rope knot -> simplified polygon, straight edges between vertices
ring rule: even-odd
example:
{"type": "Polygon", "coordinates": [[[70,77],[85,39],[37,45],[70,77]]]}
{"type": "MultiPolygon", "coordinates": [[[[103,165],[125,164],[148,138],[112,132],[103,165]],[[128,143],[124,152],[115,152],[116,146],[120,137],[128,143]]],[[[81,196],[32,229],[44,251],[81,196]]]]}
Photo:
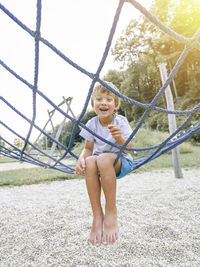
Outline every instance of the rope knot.
{"type": "Polygon", "coordinates": [[[37,42],[39,40],[41,35],[40,31],[35,31],[33,35],[34,38],[37,42]]]}
{"type": "Polygon", "coordinates": [[[200,49],[200,43],[198,39],[199,38],[197,38],[191,37],[193,38],[188,38],[186,41],[186,46],[188,49],[197,48],[199,51],[200,49]]]}

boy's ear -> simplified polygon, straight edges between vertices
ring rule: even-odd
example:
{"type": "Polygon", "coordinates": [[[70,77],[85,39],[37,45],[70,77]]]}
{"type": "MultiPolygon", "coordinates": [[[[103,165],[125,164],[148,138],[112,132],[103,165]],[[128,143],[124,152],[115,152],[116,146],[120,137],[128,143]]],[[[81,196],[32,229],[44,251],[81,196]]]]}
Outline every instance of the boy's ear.
{"type": "Polygon", "coordinates": [[[118,107],[115,107],[114,112],[115,113],[117,113],[118,109],[118,107]]]}
{"type": "Polygon", "coordinates": [[[119,105],[115,106],[115,110],[116,112],[119,108],[119,105]]]}

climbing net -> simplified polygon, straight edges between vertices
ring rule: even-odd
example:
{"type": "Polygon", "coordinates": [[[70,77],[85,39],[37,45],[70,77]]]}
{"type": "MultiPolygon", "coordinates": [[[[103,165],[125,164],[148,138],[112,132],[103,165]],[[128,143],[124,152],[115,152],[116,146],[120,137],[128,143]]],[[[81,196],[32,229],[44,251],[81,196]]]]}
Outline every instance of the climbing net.
{"type": "Polygon", "coordinates": [[[5,128],[23,142],[23,147],[20,149],[16,146],[10,143],[5,137],[1,136],[0,153],[1,155],[48,168],[53,168],[65,172],[73,174],[74,170],[73,163],[72,165],[63,161],[66,157],[71,156],[76,159],[79,157],[72,152],[72,149],[76,132],[78,127],[82,127],[106,143],[119,148],[118,158],[125,148],[135,135],[151,111],[155,110],[161,112],[168,114],[186,114],[187,117],[181,125],[161,143],[154,146],[142,148],[130,148],[129,150],[134,151],[137,155],[134,159],[134,169],[156,158],[167,151],[174,148],[194,135],[200,132],[200,120],[191,126],[187,126],[192,117],[200,111],[200,104],[189,110],[180,111],[176,110],[169,110],[161,108],[156,105],[168,86],[170,84],[182,65],[189,51],[194,48],[200,50],[200,27],[192,38],[187,38],[179,34],[168,27],[150,12],[134,0],[120,0],[114,18],[103,55],[99,63],[96,73],[92,73],[88,71],[74,62],[60,51],[51,43],[42,37],[40,32],[41,20],[41,0],[37,0],[37,7],[36,28],[34,31],[24,24],[5,7],[0,2],[0,9],[14,22],[29,34],[33,38],[35,45],[34,54],[35,52],[35,60],[34,83],[31,84],[0,59],[1,66],[28,88],[31,89],[33,102],[32,109],[32,118],[28,118],[2,96],[0,96],[0,100],[11,110],[19,116],[29,124],[28,132],[24,137],[1,120],[0,121],[1,126],[5,128]],[[184,49],[163,85],[150,103],[146,104],[136,101],[118,92],[108,84],[100,78],[101,72],[107,58],[110,49],[122,8],[126,1],[130,3],[152,22],[158,28],[176,41],[185,45],[184,49]],[[78,118],[75,118],[64,111],[43,93],[38,87],[39,47],[40,43],[44,44],[73,68],[79,71],[91,79],[91,81],[85,101],[84,106],[78,118]],[[120,98],[145,110],[132,133],[129,137],[124,145],[120,146],[112,143],[93,132],[81,122],[87,110],[93,89],[96,82],[100,83],[120,98]],[[63,145],[62,143],[42,129],[36,124],[36,108],[37,96],[41,97],[57,111],[65,117],[73,122],[73,128],[68,146],[63,145]],[[65,152],[57,158],[42,150],[30,141],[30,137],[33,129],[37,129],[65,152]],[[41,155],[50,158],[51,161],[46,162],[42,161],[36,156],[27,152],[27,147],[31,147],[41,155]]]}

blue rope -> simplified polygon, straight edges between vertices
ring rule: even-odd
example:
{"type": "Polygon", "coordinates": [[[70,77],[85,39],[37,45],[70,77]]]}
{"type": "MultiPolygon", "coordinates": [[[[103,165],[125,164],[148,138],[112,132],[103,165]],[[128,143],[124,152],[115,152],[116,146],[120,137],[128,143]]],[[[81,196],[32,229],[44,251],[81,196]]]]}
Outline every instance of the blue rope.
{"type": "Polygon", "coordinates": [[[152,110],[158,111],[167,114],[188,115],[184,122],[165,140],[161,143],[154,146],[141,148],[127,148],[135,153],[134,162],[134,169],[135,169],[167,152],[196,134],[200,133],[200,119],[192,127],[185,129],[195,114],[200,114],[200,104],[189,110],[169,110],[161,108],[156,105],[170,83],[178,72],[184,61],[189,51],[194,48],[200,50],[200,44],[199,40],[200,34],[200,27],[196,32],[193,37],[187,38],[177,33],[168,27],[135,0],[120,0],[116,11],[103,55],[95,73],[88,72],[87,70],[80,66],[65,55],[47,40],[42,37],[40,33],[42,4],[41,0],[37,0],[36,30],[34,31],[28,27],[15,16],[4,6],[0,2],[0,9],[11,19],[34,39],[35,45],[35,55],[34,78],[33,84],[26,80],[0,59],[1,66],[20,81],[26,85],[32,92],[32,119],[28,118],[18,110],[14,106],[0,95],[0,100],[9,107],[12,111],[16,113],[22,118],[30,124],[26,138],[17,133],[2,121],[0,123],[3,127],[13,134],[18,138],[24,142],[23,148],[20,149],[9,142],[3,137],[0,138],[6,145],[0,144],[0,155],[47,168],[53,168],[60,171],[74,174],[74,169],[73,164],[66,163],[62,160],[68,158],[68,154],[78,160],[78,156],[71,151],[74,143],[75,136],[78,126],[82,127],[99,139],[110,145],[114,146],[120,149],[115,164],[122,153],[126,148],[126,145],[130,142],[142,125],[152,110]],[[130,3],[149,19],[149,21],[177,42],[185,44],[184,49],[164,84],[149,104],[139,102],[124,95],[117,91],[104,81],[100,77],[101,72],[107,58],[113,39],[122,8],[126,1],[130,3]],[[39,48],[40,42],[44,44],[68,64],[90,78],[91,82],[85,102],[81,113],[77,119],[72,117],[64,111],[38,89],[39,61],[39,48]],[[106,140],[88,128],[81,122],[87,110],[93,90],[94,84],[98,81],[110,91],[122,99],[133,105],[143,108],[144,112],[132,133],[126,141],[124,145],[120,146],[106,140]],[[36,125],[35,121],[37,115],[36,108],[37,94],[41,97],[67,119],[71,120],[74,124],[70,139],[68,146],[64,145],[49,134],[36,125]],[[34,128],[41,132],[45,136],[66,152],[57,158],[45,152],[29,141],[34,128]],[[32,154],[25,152],[28,145],[37,151],[39,155],[53,160],[53,164],[49,164],[38,159],[36,154],[32,154]]]}
{"type": "Polygon", "coordinates": [[[29,131],[26,138],[24,146],[21,152],[21,155],[20,160],[22,160],[23,154],[27,146],[29,138],[30,138],[36,117],[36,93],[38,81],[39,63],[39,38],[40,34],[41,18],[41,0],[38,0],[37,3],[37,11],[36,26],[36,30],[34,35],[35,41],[35,60],[34,79],[34,84],[32,92],[33,92],[33,112],[32,121],[30,125],[29,131]]]}

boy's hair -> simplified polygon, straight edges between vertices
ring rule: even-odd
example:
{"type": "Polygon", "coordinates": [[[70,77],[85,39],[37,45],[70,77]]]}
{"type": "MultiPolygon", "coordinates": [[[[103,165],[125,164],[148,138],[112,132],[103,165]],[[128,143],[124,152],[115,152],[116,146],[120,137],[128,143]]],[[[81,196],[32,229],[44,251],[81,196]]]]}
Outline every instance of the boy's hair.
{"type": "MultiPolygon", "coordinates": [[[[97,93],[101,92],[99,93],[105,93],[109,95],[113,96],[115,104],[115,109],[117,110],[119,108],[120,102],[120,98],[116,95],[110,91],[105,87],[102,84],[98,83],[97,84],[94,88],[93,91],[91,98],[91,104],[93,108],[94,104],[94,100],[97,94],[97,93]]],[[[114,83],[108,82],[106,80],[106,83],[114,89],[119,92],[118,88],[113,84],[114,83]]]]}

